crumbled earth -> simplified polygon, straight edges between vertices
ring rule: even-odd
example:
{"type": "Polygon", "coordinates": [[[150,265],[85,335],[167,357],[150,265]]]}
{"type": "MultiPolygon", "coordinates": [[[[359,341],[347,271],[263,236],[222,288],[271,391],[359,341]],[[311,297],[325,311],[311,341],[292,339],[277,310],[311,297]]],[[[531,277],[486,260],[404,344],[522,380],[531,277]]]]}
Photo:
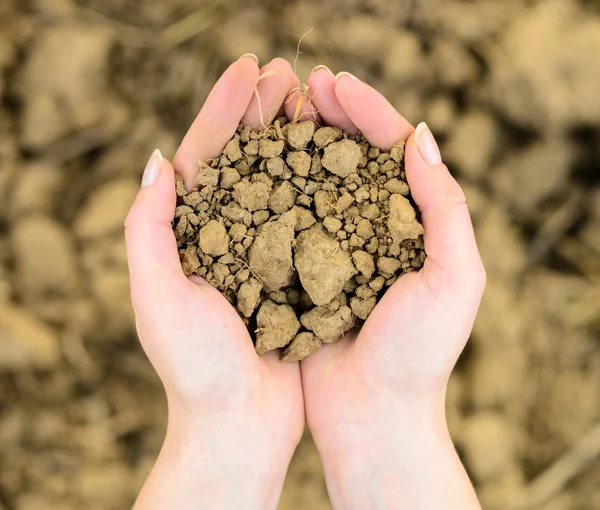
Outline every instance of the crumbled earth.
{"type": "Polygon", "coordinates": [[[240,126],[220,157],[200,165],[195,187],[189,193],[178,175],[176,185],[178,203],[173,224],[184,274],[202,276],[233,304],[254,338],[257,352],[261,354],[283,347],[281,360],[297,361],[313,353],[324,343],[336,342],[351,328],[361,326],[386,290],[402,275],[420,269],[425,259],[423,230],[412,202],[404,168],[404,142],[399,142],[389,153],[371,146],[361,134],[350,136],[337,127],[316,127],[312,120],[289,124],[285,118],[280,118],[267,130],[254,130],[247,126],[240,126]]]}

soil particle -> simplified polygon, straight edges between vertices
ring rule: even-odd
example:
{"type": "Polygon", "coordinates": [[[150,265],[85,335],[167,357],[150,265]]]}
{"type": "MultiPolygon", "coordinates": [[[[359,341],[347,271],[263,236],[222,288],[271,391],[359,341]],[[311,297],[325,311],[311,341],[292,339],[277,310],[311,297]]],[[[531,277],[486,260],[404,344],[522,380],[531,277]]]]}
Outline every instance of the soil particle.
{"type": "Polygon", "coordinates": [[[375,264],[372,255],[364,251],[357,250],[352,253],[352,258],[356,268],[360,273],[369,280],[375,271],[375,264]]]}
{"type": "Polygon", "coordinates": [[[224,189],[231,189],[236,184],[242,180],[239,172],[234,168],[233,168],[227,166],[221,170],[221,187],[224,189]]]}
{"type": "Polygon", "coordinates": [[[213,256],[217,256],[224,255],[228,251],[230,239],[223,224],[215,220],[210,220],[208,224],[201,229],[199,233],[199,246],[203,253],[213,256]]]}
{"type": "Polygon", "coordinates": [[[369,220],[363,219],[358,222],[356,229],[356,234],[360,237],[365,240],[369,239],[375,235],[372,224],[369,220]]]}
{"type": "MultiPolygon", "coordinates": [[[[375,204],[371,203],[367,203],[360,208],[360,215],[364,218],[370,220],[374,220],[380,217],[381,213],[380,208],[375,204]]],[[[390,212],[391,210],[391,203],[390,205],[390,212]]],[[[413,212],[414,214],[414,209],[413,212]]]]}
{"type": "Polygon", "coordinates": [[[328,216],[323,220],[323,224],[329,233],[334,234],[338,232],[342,227],[343,226],[342,222],[338,219],[332,216],[328,216]]]}
{"type": "MultiPolygon", "coordinates": [[[[390,152],[390,157],[394,162],[399,163],[404,159],[405,151],[405,141],[401,140],[393,146],[391,151],[390,152]]],[[[378,157],[377,155],[376,158],[378,157]]]]}
{"type": "Polygon", "coordinates": [[[265,139],[261,139],[259,146],[259,153],[260,157],[265,158],[272,158],[280,155],[283,151],[285,145],[283,140],[276,140],[276,141],[265,139]]]}
{"type": "Polygon", "coordinates": [[[305,122],[286,124],[287,132],[287,140],[290,146],[297,150],[305,149],[315,133],[315,124],[311,121],[303,121],[305,122]]]}
{"type": "Polygon", "coordinates": [[[233,139],[228,143],[223,151],[223,153],[231,162],[235,162],[241,159],[243,155],[240,148],[240,139],[239,135],[235,135],[233,139]]]}
{"type": "Polygon", "coordinates": [[[314,142],[317,147],[322,148],[326,147],[331,143],[339,141],[342,137],[342,130],[337,127],[330,127],[326,126],[318,129],[314,134],[313,138],[314,142]]]}
{"type": "Polygon", "coordinates": [[[284,181],[273,193],[268,200],[268,207],[276,214],[282,214],[291,209],[294,205],[297,192],[288,181],[284,181]]]}
{"type": "Polygon", "coordinates": [[[203,164],[200,167],[198,174],[196,178],[196,183],[197,187],[201,188],[206,186],[210,186],[215,187],[219,184],[220,173],[219,169],[213,168],[207,165],[203,164]]]}
{"type": "Polygon", "coordinates": [[[295,206],[293,209],[297,219],[297,221],[295,229],[298,231],[303,230],[309,228],[316,223],[316,220],[311,212],[303,207],[295,206]]]}
{"type": "Polygon", "coordinates": [[[384,184],[384,189],[390,193],[395,194],[399,194],[404,196],[408,196],[409,192],[409,187],[407,183],[396,178],[393,178],[384,184]]]}
{"type": "Polygon", "coordinates": [[[249,252],[249,268],[260,280],[267,292],[272,292],[290,285],[294,273],[292,257],[292,244],[294,237],[294,227],[276,221],[265,224],[261,226],[249,252]]]}
{"type": "Polygon", "coordinates": [[[348,177],[352,173],[356,171],[359,162],[362,156],[362,151],[355,141],[346,139],[341,141],[330,144],[325,147],[322,159],[322,164],[326,169],[342,178],[348,177]]]}
{"type": "Polygon", "coordinates": [[[245,317],[249,318],[254,312],[254,310],[258,307],[260,300],[260,296],[263,285],[255,278],[251,278],[243,282],[238,291],[237,302],[237,308],[245,317]]]}
{"type": "Polygon", "coordinates": [[[185,251],[182,256],[182,268],[185,275],[187,276],[192,274],[201,267],[201,264],[197,253],[197,249],[195,245],[188,245],[185,251]]]}
{"type": "Polygon", "coordinates": [[[335,211],[332,201],[334,197],[331,192],[320,190],[315,193],[314,198],[314,202],[316,213],[319,218],[324,218],[335,211]]]}
{"type": "Polygon", "coordinates": [[[283,351],[280,360],[289,362],[300,361],[316,351],[322,346],[323,342],[315,335],[309,332],[301,332],[292,341],[283,351]]]}
{"type": "Polygon", "coordinates": [[[311,158],[306,152],[300,151],[296,152],[290,152],[286,159],[287,163],[292,170],[298,175],[304,177],[308,177],[312,162],[311,158]]]}
{"type": "Polygon", "coordinates": [[[242,207],[250,212],[267,209],[271,190],[271,186],[264,182],[251,182],[247,179],[245,179],[234,185],[234,189],[233,196],[240,205],[242,207]]]}
{"type": "Polygon", "coordinates": [[[340,213],[344,213],[354,202],[354,197],[348,193],[344,193],[338,200],[335,206],[335,212],[339,214],[340,213]]]}
{"type": "Polygon", "coordinates": [[[377,267],[379,271],[382,275],[386,277],[391,277],[388,275],[393,275],[401,266],[401,262],[396,259],[385,257],[380,257],[377,262],[377,267]]]}
{"type": "Polygon", "coordinates": [[[178,174],[175,174],[175,187],[176,195],[179,197],[185,197],[188,193],[186,188],[185,185],[183,177],[178,174]]]}
{"type": "Polygon", "coordinates": [[[274,178],[279,177],[283,175],[286,169],[286,165],[281,157],[274,157],[267,160],[266,167],[268,172],[270,176],[274,178]]]}
{"type": "Polygon", "coordinates": [[[256,211],[252,216],[252,223],[257,226],[261,225],[267,221],[269,217],[269,212],[264,210],[260,210],[262,211],[256,211]]]}
{"type": "Polygon", "coordinates": [[[261,306],[257,315],[256,350],[260,355],[278,348],[285,347],[296,335],[300,328],[300,324],[292,307],[288,305],[279,305],[270,300],[265,300],[261,306]]]}
{"type": "Polygon", "coordinates": [[[400,243],[407,239],[415,239],[424,234],[424,230],[422,226],[416,218],[416,213],[414,208],[406,198],[398,194],[394,194],[390,196],[389,207],[389,212],[388,227],[395,242],[400,243]]]}
{"type": "Polygon", "coordinates": [[[243,222],[250,215],[250,222],[252,218],[248,211],[238,206],[234,203],[231,203],[221,208],[221,213],[223,217],[233,222],[243,222]]]}
{"type": "Polygon", "coordinates": [[[350,301],[351,310],[357,317],[363,320],[366,320],[373,309],[375,308],[377,301],[376,297],[369,297],[364,299],[357,297],[353,297],[350,301]]]}
{"type": "Polygon", "coordinates": [[[354,326],[355,322],[355,317],[350,308],[346,305],[341,305],[338,299],[326,305],[316,307],[302,315],[301,320],[302,325],[307,329],[311,331],[325,343],[332,343],[337,341],[343,334],[354,326]]]}
{"type": "Polygon", "coordinates": [[[313,227],[298,236],[294,258],[299,277],[303,287],[316,305],[325,305],[341,292],[348,281],[356,272],[349,253],[340,248],[340,243],[324,233],[320,227],[313,227]]]}

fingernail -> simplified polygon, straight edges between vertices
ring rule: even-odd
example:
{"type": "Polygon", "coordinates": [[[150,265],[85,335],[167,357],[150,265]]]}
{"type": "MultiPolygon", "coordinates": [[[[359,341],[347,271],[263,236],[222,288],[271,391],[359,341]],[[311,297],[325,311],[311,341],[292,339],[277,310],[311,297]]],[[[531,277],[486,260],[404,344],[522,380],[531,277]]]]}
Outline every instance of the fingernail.
{"type": "Polygon", "coordinates": [[[312,69],[311,74],[317,72],[321,70],[325,70],[332,76],[334,76],[332,72],[327,66],[323,65],[318,65],[312,69]]]}
{"type": "Polygon", "coordinates": [[[432,165],[438,165],[442,163],[442,159],[438,145],[431,131],[424,121],[417,126],[414,137],[416,145],[423,159],[428,163],[432,165]]]}
{"type": "Polygon", "coordinates": [[[339,72],[335,77],[335,81],[338,82],[342,77],[347,76],[351,78],[352,80],[357,81],[358,79],[353,75],[347,72],[339,72]]]}
{"type": "Polygon", "coordinates": [[[157,180],[161,166],[163,161],[163,157],[160,150],[156,149],[153,153],[148,162],[143,174],[141,188],[152,186],[157,180]]]}
{"type": "Polygon", "coordinates": [[[249,58],[253,59],[256,63],[257,65],[259,64],[259,60],[257,56],[255,54],[251,53],[247,53],[243,55],[237,60],[239,61],[245,58],[249,58]]]}

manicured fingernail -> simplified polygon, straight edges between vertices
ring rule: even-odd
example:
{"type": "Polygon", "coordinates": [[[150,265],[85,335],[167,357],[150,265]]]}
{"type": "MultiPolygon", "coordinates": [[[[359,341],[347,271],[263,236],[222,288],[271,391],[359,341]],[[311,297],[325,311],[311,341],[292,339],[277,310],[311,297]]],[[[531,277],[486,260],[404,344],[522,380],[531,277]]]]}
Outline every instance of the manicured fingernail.
{"type": "Polygon", "coordinates": [[[428,163],[432,165],[438,165],[442,163],[442,159],[438,145],[431,131],[424,121],[417,126],[414,137],[418,149],[423,159],[428,163]]]}
{"type": "Polygon", "coordinates": [[[313,73],[317,72],[321,70],[326,70],[332,77],[333,75],[332,71],[327,67],[328,66],[323,65],[318,65],[312,69],[311,73],[313,73]]]}
{"type": "Polygon", "coordinates": [[[147,187],[152,186],[157,180],[163,160],[163,157],[160,151],[157,148],[153,153],[148,162],[143,174],[141,187],[147,187]]]}
{"type": "Polygon", "coordinates": [[[259,64],[259,60],[257,56],[255,54],[251,53],[246,53],[239,58],[238,61],[243,59],[245,58],[249,58],[253,59],[256,63],[257,65],[259,64]]]}
{"type": "Polygon", "coordinates": [[[335,82],[339,81],[342,77],[347,76],[351,78],[353,80],[357,81],[357,77],[347,72],[339,72],[335,77],[335,82]]]}

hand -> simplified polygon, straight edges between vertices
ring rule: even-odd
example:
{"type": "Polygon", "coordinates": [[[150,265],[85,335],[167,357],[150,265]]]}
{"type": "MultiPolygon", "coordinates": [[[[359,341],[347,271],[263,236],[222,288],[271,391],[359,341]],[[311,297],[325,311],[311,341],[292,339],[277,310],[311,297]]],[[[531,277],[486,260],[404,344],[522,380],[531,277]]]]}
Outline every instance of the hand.
{"type": "Polygon", "coordinates": [[[413,197],[421,212],[425,230],[425,247],[428,257],[421,272],[404,275],[390,288],[358,334],[351,333],[337,343],[327,345],[301,363],[301,367],[307,420],[323,460],[330,496],[336,508],[401,508],[414,509],[479,508],[475,495],[454,450],[446,428],[444,405],[446,385],[451,372],[469,336],[485,284],[485,273],[477,248],[464,194],[443,164],[435,141],[426,125],[419,126],[417,132],[372,88],[344,73],[335,78],[327,69],[314,70],[308,82],[313,100],[325,123],[353,131],[359,129],[373,145],[388,151],[399,139],[406,140],[406,173],[413,197]]]}
{"type": "Polygon", "coordinates": [[[199,278],[186,278],[182,271],[171,225],[176,203],[173,166],[191,188],[200,161],[218,157],[241,121],[258,128],[261,117],[254,92],[257,82],[262,104],[262,119],[267,124],[280,111],[289,92],[298,82],[287,61],[276,59],[263,68],[260,72],[277,71],[259,82],[259,69],[252,57],[246,57],[231,65],[216,84],[178,151],[172,165],[157,152],[153,155],[145,172],[141,189],[126,220],[126,238],[132,298],[140,342],[165,386],[169,409],[168,433],[161,454],[138,500],[136,508],[166,509],[209,508],[275,508],[291,456],[301,436],[305,422],[299,365],[279,362],[277,352],[258,357],[246,328],[233,308],[218,291],[199,278]]]}

